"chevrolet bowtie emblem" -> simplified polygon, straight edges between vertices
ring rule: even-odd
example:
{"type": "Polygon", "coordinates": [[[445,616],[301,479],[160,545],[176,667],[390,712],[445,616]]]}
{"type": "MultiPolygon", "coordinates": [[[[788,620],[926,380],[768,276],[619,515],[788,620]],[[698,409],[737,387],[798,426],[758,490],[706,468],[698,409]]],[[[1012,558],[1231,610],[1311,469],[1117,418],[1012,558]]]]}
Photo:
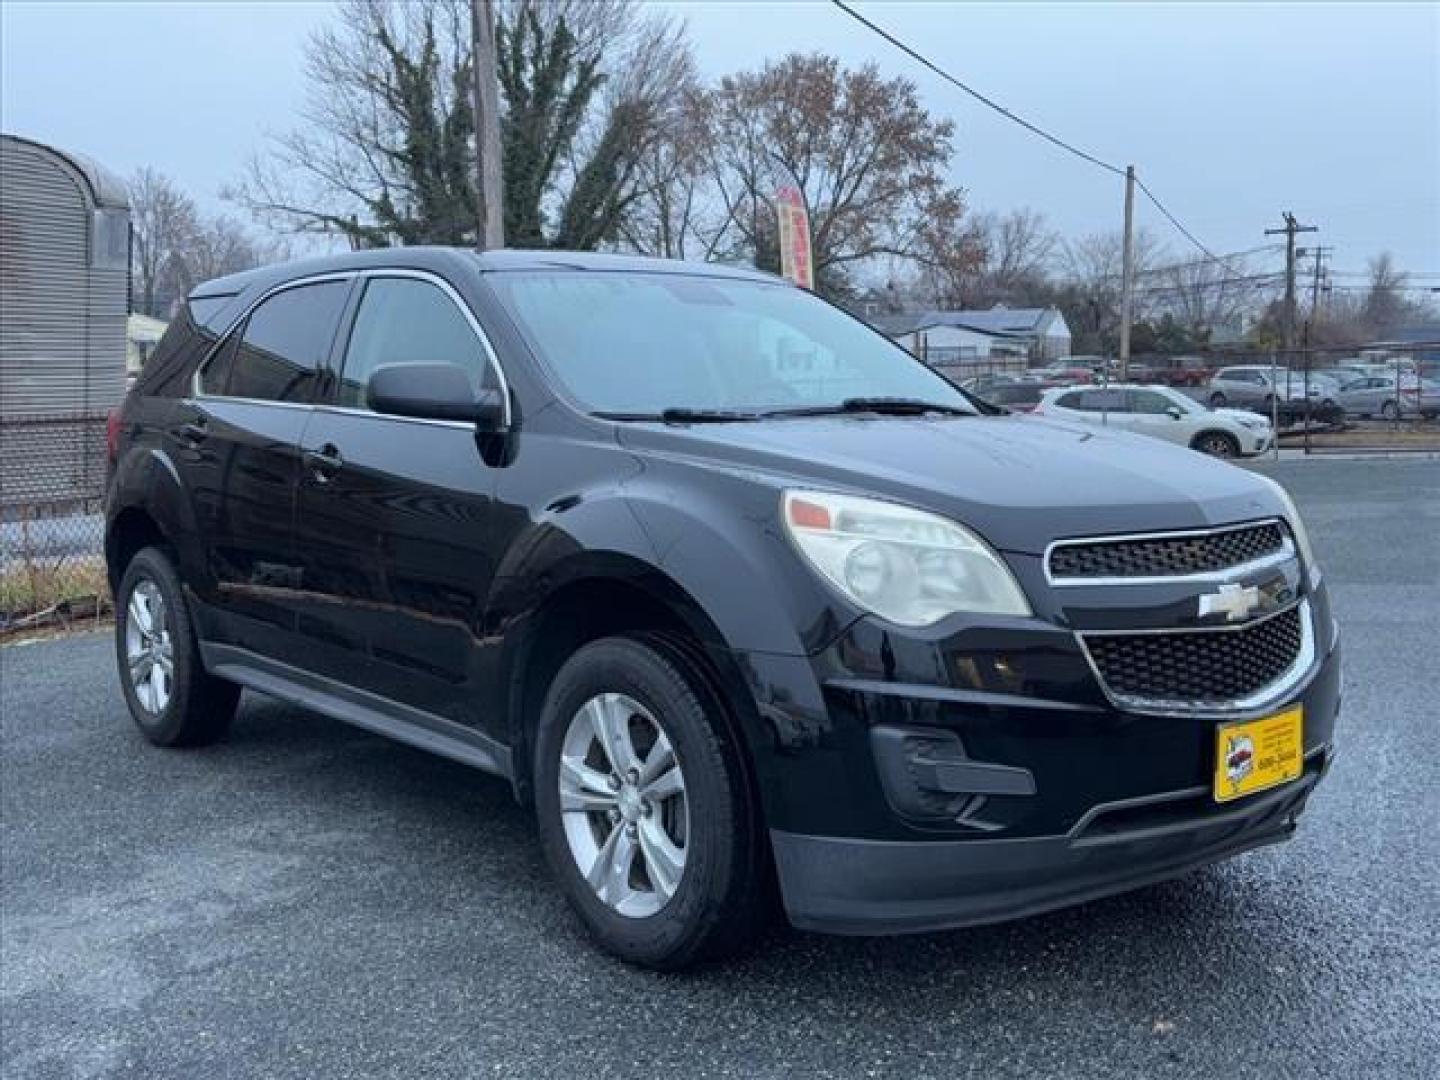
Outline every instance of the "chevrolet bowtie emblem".
{"type": "Polygon", "coordinates": [[[1228,621],[1240,621],[1261,606],[1261,594],[1259,589],[1253,586],[1246,587],[1232,583],[1222,585],[1216,593],[1199,596],[1199,616],[1203,617],[1213,614],[1224,614],[1228,621]]]}

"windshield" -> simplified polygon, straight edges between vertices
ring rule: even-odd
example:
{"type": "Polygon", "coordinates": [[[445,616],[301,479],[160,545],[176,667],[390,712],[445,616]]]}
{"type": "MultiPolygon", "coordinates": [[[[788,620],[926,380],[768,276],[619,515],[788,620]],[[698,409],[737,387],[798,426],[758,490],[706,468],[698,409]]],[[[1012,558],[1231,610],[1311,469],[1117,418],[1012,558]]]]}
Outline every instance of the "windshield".
{"type": "Polygon", "coordinates": [[[594,412],[649,415],[672,409],[750,412],[835,407],[856,398],[897,398],[921,400],[968,413],[976,411],[950,383],[869,327],[804,291],[784,284],[669,274],[546,271],[497,273],[488,279],[539,357],[580,403],[594,412]]]}

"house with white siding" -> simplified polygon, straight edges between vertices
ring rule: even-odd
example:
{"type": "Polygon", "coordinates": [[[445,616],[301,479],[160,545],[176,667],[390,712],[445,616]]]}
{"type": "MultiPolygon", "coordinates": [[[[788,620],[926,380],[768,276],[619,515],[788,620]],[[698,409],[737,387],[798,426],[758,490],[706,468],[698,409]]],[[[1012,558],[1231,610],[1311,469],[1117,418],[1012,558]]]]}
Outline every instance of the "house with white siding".
{"type": "Polygon", "coordinates": [[[870,322],[880,331],[935,364],[944,365],[964,362],[1017,358],[1032,360],[1046,360],[1070,354],[1072,336],[1063,314],[1056,308],[1011,308],[998,305],[984,310],[933,311],[871,317],[870,322]]]}

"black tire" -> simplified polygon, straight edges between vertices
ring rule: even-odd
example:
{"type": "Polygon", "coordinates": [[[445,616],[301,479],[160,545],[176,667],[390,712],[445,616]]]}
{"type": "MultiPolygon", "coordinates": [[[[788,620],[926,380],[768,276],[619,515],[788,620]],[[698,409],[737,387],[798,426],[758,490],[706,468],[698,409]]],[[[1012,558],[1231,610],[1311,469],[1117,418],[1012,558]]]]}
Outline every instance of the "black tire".
{"type": "Polygon", "coordinates": [[[1392,421],[1398,418],[1399,414],[1398,402],[1392,400],[1387,400],[1382,404],[1381,415],[1383,419],[1392,421]]]}
{"type": "Polygon", "coordinates": [[[116,598],[116,645],[117,671],[132,718],[150,743],[164,747],[199,746],[215,742],[228,732],[240,694],[240,687],[210,675],[204,670],[183,590],[170,558],[161,548],[148,547],[137,553],[125,569],[116,598]],[[161,598],[172,669],[168,698],[157,711],[141,701],[127,655],[127,637],[135,620],[131,610],[136,591],[144,583],[151,583],[161,598]]]}
{"type": "Polygon", "coordinates": [[[535,785],[538,826],[545,855],[568,900],[598,944],[624,961],[659,970],[675,970],[742,949],[762,927],[769,910],[768,855],[759,809],[743,769],[742,748],[735,743],[718,703],[683,655],[658,640],[615,637],[594,641],[573,655],[555,676],[543,704],[535,742],[535,785]],[[683,774],[688,813],[683,872],[669,900],[650,915],[625,915],[606,903],[586,879],[572,851],[561,812],[560,764],[567,731],[582,706],[600,694],[623,694],[649,711],[665,730],[683,774]]]}
{"type": "Polygon", "coordinates": [[[1209,396],[1209,404],[1210,408],[1215,409],[1226,407],[1228,400],[1226,396],[1223,392],[1216,391],[1209,396]]]}
{"type": "Polygon", "coordinates": [[[1221,431],[1204,431],[1195,436],[1192,442],[1192,448],[1209,455],[1224,458],[1231,458],[1240,456],[1240,448],[1238,440],[1228,433],[1221,431]]]}

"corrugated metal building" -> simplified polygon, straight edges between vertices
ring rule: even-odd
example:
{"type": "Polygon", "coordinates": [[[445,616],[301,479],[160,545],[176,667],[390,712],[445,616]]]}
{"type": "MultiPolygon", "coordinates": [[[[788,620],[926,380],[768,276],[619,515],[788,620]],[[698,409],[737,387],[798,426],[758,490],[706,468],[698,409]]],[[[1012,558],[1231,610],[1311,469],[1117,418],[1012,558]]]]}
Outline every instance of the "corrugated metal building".
{"type": "Polygon", "coordinates": [[[81,501],[98,497],[103,480],[103,428],[105,412],[119,401],[124,389],[129,280],[129,211],[124,182],[87,158],[13,136],[0,134],[0,507],[81,501]]]}

